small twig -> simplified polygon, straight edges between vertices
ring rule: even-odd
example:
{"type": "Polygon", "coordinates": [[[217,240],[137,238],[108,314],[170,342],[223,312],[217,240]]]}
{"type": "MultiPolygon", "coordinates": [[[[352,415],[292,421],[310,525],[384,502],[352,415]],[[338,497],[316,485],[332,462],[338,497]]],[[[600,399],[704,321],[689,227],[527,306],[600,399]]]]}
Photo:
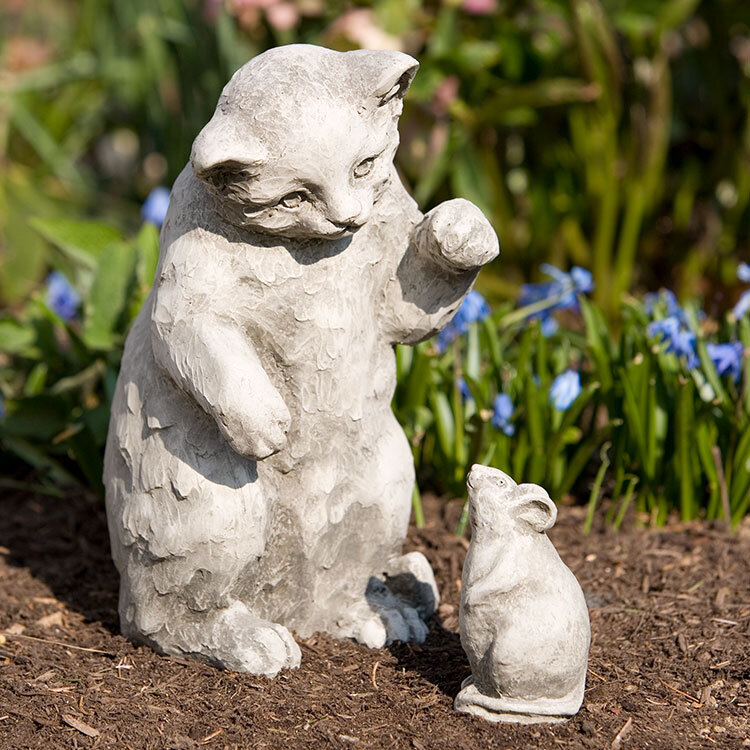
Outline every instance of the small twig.
{"type": "Polygon", "coordinates": [[[376,680],[376,672],[380,662],[378,661],[377,660],[373,666],[372,672],[371,679],[373,686],[377,691],[378,687],[376,680]]]}
{"type": "Polygon", "coordinates": [[[632,726],[632,717],[629,717],[625,723],[621,728],[618,733],[615,737],[611,744],[611,748],[618,748],[625,737],[630,731],[632,726]]]}
{"type": "Polygon", "coordinates": [[[690,695],[671,685],[663,680],[660,680],[664,686],[670,689],[695,703],[696,704],[700,704],[700,701],[694,697],[690,695]]]}
{"type": "Polygon", "coordinates": [[[10,633],[6,631],[3,635],[9,638],[17,638],[39,642],[51,645],[55,645],[67,648],[81,651],[101,654],[113,659],[117,656],[113,653],[93,648],[82,647],[66,643],[32,636],[10,633]]]}
{"type": "Polygon", "coordinates": [[[729,495],[722,462],[720,449],[718,445],[712,446],[712,452],[718,480],[723,513],[728,528],[731,532],[731,510],[729,500],[729,495]]]}
{"type": "Polygon", "coordinates": [[[309,721],[305,721],[298,724],[293,727],[294,731],[295,730],[302,728],[306,730],[315,724],[326,719],[330,718],[329,713],[318,718],[309,721]]]}
{"type": "Polygon", "coordinates": [[[223,732],[223,728],[220,728],[202,738],[199,742],[199,744],[203,745],[208,743],[214,738],[223,732]]]}
{"type": "Polygon", "coordinates": [[[69,714],[61,714],[61,721],[80,732],[86,736],[94,738],[100,736],[100,731],[86,723],[76,717],[69,714]]]}

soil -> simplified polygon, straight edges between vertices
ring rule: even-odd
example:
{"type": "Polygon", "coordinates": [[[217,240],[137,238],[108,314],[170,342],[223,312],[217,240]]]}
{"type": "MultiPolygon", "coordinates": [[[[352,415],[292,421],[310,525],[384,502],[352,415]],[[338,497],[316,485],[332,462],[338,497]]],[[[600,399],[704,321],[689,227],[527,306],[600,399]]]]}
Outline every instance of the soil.
{"type": "Polygon", "coordinates": [[[190,660],[159,656],[146,648],[132,646],[117,633],[117,576],[110,559],[103,505],[93,498],[8,494],[0,506],[0,644],[0,748],[83,747],[164,748],[392,747],[397,748],[735,748],[750,747],[750,528],[730,536],[721,527],[703,524],[673,525],[658,531],[630,528],[615,534],[600,527],[584,537],[582,509],[563,507],[550,537],[581,583],[590,606],[592,640],[585,703],[577,716],[562,725],[494,725],[452,710],[452,701],[469,669],[457,635],[460,574],[467,544],[450,534],[460,505],[426,500],[428,528],[410,531],[407,548],[423,550],[433,565],[443,600],[425,645],[396,645],[379,651],[319,634],[301,643],[302,667],[270,679],[221,671],[190,660]]]}

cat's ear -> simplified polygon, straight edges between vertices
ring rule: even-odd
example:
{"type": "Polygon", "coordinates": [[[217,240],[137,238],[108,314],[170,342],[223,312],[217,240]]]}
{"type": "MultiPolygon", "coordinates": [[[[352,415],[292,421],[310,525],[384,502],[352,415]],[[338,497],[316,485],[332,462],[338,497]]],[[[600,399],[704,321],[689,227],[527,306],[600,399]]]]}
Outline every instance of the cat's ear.
{"type": "Polygon", "coordinates": [[[243,120],[237,112],[221,107],[221,99],[214,115],[197,136],[192,146],[190,161],[196,176],[205,180],[211,180],[212,175],[219,173],[248,171],[263,163],[266,155],[264,147],[241,126],[243,120]]]}
{"type": "Polygon", "coordinates": [[[382,106],[392,102],[400,104],[419,67],[417,60],[402,52],[387,50],[358,50],[347,54],[355,56],[365,75],[365,84],[369,96],[375,99],[377,106],[382,106]]]}

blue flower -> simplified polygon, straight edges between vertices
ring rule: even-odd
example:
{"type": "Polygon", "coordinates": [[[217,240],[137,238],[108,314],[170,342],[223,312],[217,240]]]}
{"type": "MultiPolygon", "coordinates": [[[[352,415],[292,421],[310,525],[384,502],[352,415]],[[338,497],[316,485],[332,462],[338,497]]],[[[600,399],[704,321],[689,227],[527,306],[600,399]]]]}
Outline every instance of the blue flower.
{"type": "Polygon", "coordinates": [[[473,396],[464,378],[463,377],[459,379],[458,385],[461,394],[463,402],[469,401],[473,401],[473,396]]]}
{"type": "Polygon", "coordinates": [[[53,271],[48,276],[46,282],[48,286],[47,291],[46,300],[48,307],[56,313],[61,318],[66,321],[71,320],[75,315],[80,303],[80,297],[65,275],[59,271],[53,271]]]}
{"type": "Polygon", "coordinates": [[[578,295],[591,292],[594,288],[593,275],[587,270],[575,265],[568,274],[549,264],[542,264],[540,268],[552,281],[522,285],[518,300],[518,306],[524,307],[546,301],[550,302],[549,307],[528,316],[541,319],[543,326],[543,335],[548,336],[556,330],[551,322],[553,311],[564,309],[578,309],[578,295]]]}
{"type": "Polygon", "coordinates": [[[750,283],[750,264],[743,262],[739,264],[737,271],[737,276],[739,280],[746,283],[750,283]]]}
{"type": "Polygon", "coordinates": [[[141,217],[145,222],[149,222],[160,228],[165,220],[170,200],[170,192],[168,188],[161,186],[153,189],[141,207],[141,217]]]}
{"type": "Polygon", "coordinates": [[[699,360],[695,352],[696,333],[683,326],[682,322],[677,315],[672,315],[666,318],[652,322],[647,328],[647,334],[651,337],[667,343],[666,352],[685,357],[688,368],[693,369],[699,365],[699,360]]]}
{"type": "Polygon", "coordinates": [[[515,427],[510,421],[514,411],[513,403],[507,394],[501,393],[496,396],[493,405],[493,414],[491,419],[491,423],[496,429],[500,430],[508,436],[512,436],[515,431],[515,427]]]}
{"type": "Polygon", "coordinates": [[[750,309],[750,290],[748,290],[743,293],[738,301],[735,305],[732,311],[732,314],[735,320],[739,320],[747,314],[750,309]]]}
{"type": "Polygon", "coordinates": [[[548,315],[542,319],[541,326],[541,332],[544,337],[548,338],[556,333],[559,328],[559,324],[555,317],[548,315]]]}
{"type": "Polygon", "coordinates": [[[570,276],[574,284],[574,289],[577,294],[591,293],[594,290],[595,286],[591,272],[579,266],[574,266],[570,272],[570,276]]]}
{"type": "Polygon", "coordinates": [[[460,333],[465,333],[471,323],[486,319],[490,313],[490,309],[488,304],[481,294],[475,290],[471,290],[466,296],[453,319],[452,324],[457,328],[460,333]]]}
{"type": "Polygon", "coordinates": [[[686,324],[686,316],[675,295],[671,290],[662,288],[656,293],[647,293],[644,297],[644,303],[647,314],[652,316],[656,310],[658,305],[662,305],[667,316],[677,316],[682,322],[686,324]]]}
{"type": "Polygon", "coordinates": [[[580,375],[577,371],[571,370],[567,370],[555,378],[550,388],[549,397],[550,404],[557,410],[564,411],[568,409],[580,394],[582,389],[581,384],[580,375]]]}
{"type": "Polygon", "coordinates": [[[483,320],[490,315],[490,307],[484,298],[479,292],[472,290],[466,296],[450,323],[438,334],[436,344],[439,352],[444,352],[448,345],[460,335],[466,333],[471,323],[483,320]]]}
{"type": "Polygon", "coordinates": [[[707,352],[717,372],[720,376],[728,372],[735,382],[739,381],[741,374],[741,368],[744,349],[743,344],[738,341],[720,344],[707,343],[707,352]]]}

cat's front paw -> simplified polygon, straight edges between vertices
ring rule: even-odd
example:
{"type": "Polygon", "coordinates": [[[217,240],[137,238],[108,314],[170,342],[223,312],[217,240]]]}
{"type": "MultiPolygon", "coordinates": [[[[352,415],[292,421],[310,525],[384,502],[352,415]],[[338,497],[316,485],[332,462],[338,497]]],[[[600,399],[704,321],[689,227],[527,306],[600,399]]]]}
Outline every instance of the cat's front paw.
{"type": "Polygon", "coordinates": [[[427,214],[420,228],[425,248],[436,256],[442,265],[454,270],[463,271],[478,268],[494,259],[499,253],[498,239],[492,227],[481,211],[472,203],[463,199],[454,199],[440,204],[427,214]]]}
{"type": "Polygon", "coordinates": [[[292,416],[280,396],[263,402],[260,399],[252,404],[253,412],[249,414],[242,414],[238,408],[238,413],[231,415],[221,415],[219,421],[220,426],[231,447],[240,455],[256,460],[262,460],[276,454],[285,447],[292,416]]]}

